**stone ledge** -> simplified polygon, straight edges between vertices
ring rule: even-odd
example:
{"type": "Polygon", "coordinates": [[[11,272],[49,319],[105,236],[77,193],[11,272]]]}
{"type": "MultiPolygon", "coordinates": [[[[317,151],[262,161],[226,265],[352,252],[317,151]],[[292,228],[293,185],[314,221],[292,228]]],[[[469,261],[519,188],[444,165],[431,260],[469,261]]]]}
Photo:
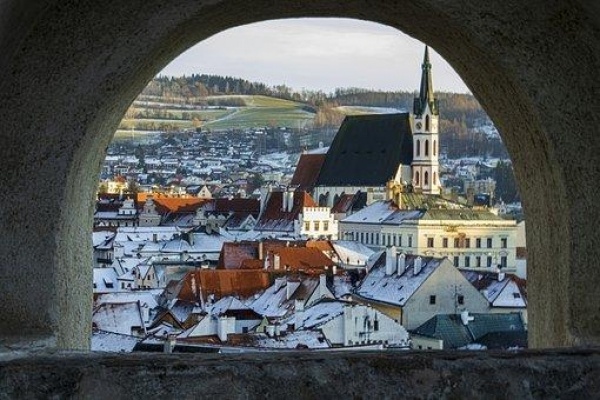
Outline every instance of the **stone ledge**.
{"type": "Polygon", "coordinates": [[[228,355],[138,353],[122,355],[112,355],[96,353],[49,353],[0,359],[0,399],[25,398],[109,398],[113,399],[196,398],[341,398],[462,398],[597,398],[600,391],[600,348],[517,352],[347,352],[294,352],[228,355]]]}

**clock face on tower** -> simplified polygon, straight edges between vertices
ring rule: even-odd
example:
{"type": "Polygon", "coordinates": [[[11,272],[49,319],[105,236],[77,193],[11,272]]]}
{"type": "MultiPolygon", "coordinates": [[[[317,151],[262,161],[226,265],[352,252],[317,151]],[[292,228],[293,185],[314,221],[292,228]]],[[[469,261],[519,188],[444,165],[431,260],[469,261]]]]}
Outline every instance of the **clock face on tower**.
{"type": "Polygon", "coordinates": [[[422,124],[421,122],[417,122],[416,124],[416,128],[420,130],[422,128],[422,124]]]}

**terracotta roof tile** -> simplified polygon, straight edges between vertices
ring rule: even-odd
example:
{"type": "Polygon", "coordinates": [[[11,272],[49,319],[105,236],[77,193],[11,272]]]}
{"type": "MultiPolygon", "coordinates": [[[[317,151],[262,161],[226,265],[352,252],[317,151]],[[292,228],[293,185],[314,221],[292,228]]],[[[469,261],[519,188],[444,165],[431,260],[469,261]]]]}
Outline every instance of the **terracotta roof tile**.
{"type": "Polygon", "coordinates": [[[291,181],[291,186],[297,186],[299,190],[311,191],[314,187],[322,167],[323,163],[325,160],[326,154],[302,154],[299,160],[295,171],[291,181]]]}
{"type": "Polygon", "coordinates": [[[314,200],[307,192],[301,191],[294,191],[293,204],[290,212],[282,210],[284,192],[278,191],[276,192],[271,192],[269,196],[264,210],[260,216],[254,230],[260,230],[285,231],[289,232],[293,231],[294,227],[293,223],[297,218],[303,207],[318,207],[314,200]]]}
{"type": "Polygon", "coordinates": [[[326,267],[330,267],[335,264],[331,259],[324,255],[320,249],[312,247],[283,247],[274,250],[267,255],[269,259],[269,269],[272,270],[275,268],[275,255],[279,255],[279,269],[294,272],[300,271],[312,274],[323,273],[326,267]]]}

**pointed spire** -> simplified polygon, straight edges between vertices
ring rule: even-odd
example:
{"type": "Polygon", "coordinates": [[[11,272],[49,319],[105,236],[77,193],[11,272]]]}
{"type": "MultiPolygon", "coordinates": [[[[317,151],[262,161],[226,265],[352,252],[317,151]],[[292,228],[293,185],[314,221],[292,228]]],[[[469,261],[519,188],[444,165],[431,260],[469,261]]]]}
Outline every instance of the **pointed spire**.
{"type": "Polygon", "coordinates": [[[433,114],[437,114],[437,103],[434,98],[430,60],[428,46],[425,46],[424,56],[422,66],[422,72],[420,89],[419,98],[416,98],[414,104],[414,113],[417,115],[421,115],[428,104],[433,114]]]}

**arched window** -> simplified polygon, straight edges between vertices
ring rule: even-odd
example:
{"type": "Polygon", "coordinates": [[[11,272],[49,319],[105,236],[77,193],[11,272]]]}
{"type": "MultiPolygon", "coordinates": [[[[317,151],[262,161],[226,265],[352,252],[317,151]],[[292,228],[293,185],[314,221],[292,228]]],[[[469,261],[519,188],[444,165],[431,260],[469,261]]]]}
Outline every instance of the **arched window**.
{"type": "Polygon", "coordinates": [[[425,128],[428,133],[430,130],[430,118],[428,114],[426,117],[425,124],[425,128]]]}
{"type": "Polygon", "coordinates": [[[434,140],[433,143],[432,153],[435,157],[437,154],[437,141],[434,140]]]}
{"type": "Polygon", "coordinates": [[[424,186],[427,186],[429,183],[429,175],[427,171],[425,171],[424,174],[424,186]]]}
{"type": "Polygon", "coordinates": [[[429,156],[429,142],[427,139],[425,142],[425,147],[424,152],[425,156],[429,156]]]}
{"type": "Polygon", "coordinates": [[[416,156],[420,156],[420,140],[417,140],[416,143],[416,156]]]}
{"type": "Polygon", "coordinates": [[[437,185],[437,176],[436,172],[433,172],[433,176],[432,181],[433,185],[437,185]]]}
{"type": "Polygon", "coordinates": [[[420,183],[420,175],[418,171],[416,171],[415,174],[415,185],[419,185],[420,183]]]}

